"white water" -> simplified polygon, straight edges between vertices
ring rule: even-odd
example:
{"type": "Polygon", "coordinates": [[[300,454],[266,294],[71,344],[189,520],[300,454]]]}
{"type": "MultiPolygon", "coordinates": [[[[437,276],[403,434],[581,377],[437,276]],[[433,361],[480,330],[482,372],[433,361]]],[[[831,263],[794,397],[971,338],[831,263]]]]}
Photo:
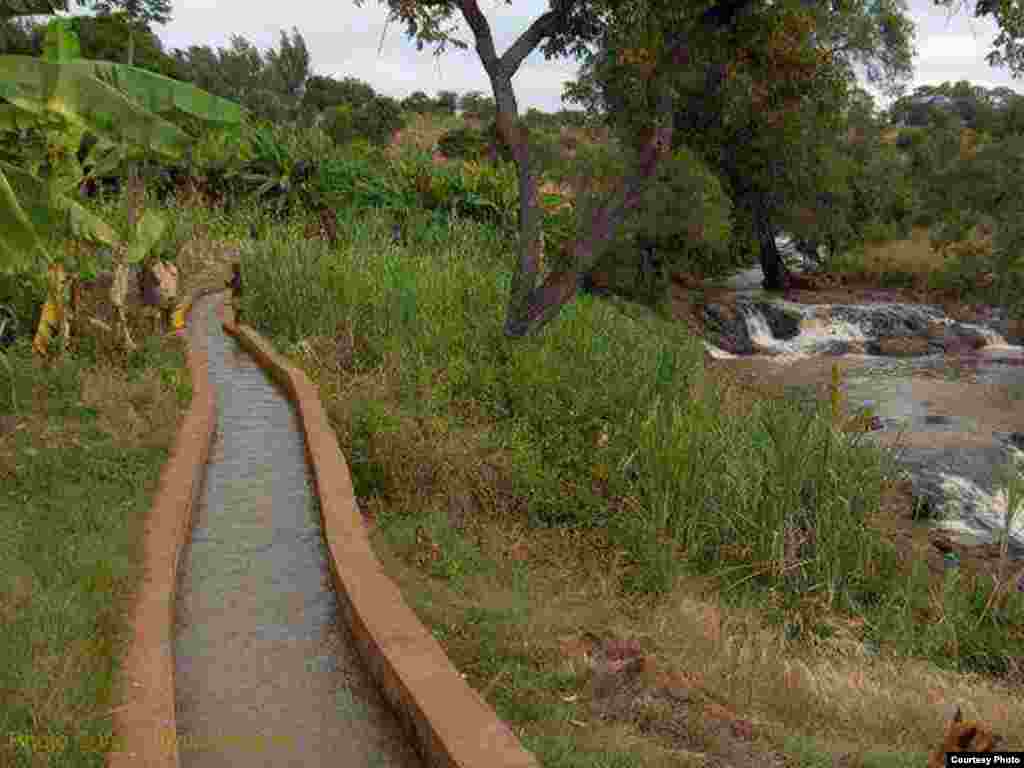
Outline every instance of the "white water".
{"type": "MultiPolygon", "coordinates": [[[[943,489],[949,498],[940,510],[943,518],[937,522],[937,527],[982,542],[995,540],[990,531],[1002,531],[1005,526],[1008,500],[1006,490],[1001,487],[992,494],[965,477],[943,472],[943,489]],[[974,509],[970,517],[962,516],[965,508],[974,509]]],[[[1012,516],[1009,532],[1010,538],[1019,543],[1024,541],[1024,513],[1012,516]]],[[[1019,466],[1024,453],[1014,450],[1019,466]]]]}
{"type": "MultiPolygon", "coordinates": [[[[976,433],[978,424],[966,414],[933,413],[914,383],[926,368],[944,375],[952,367],[946,355],[932,352],[916,357],[885,357],[866,354],[866,347],[884,337],[878,334],[895,327],[915,338],[939,341],[944,333],[966,336],[975,335],[983,342],[983,347],[959,355],[962,362],[974,370],[977,382],[1024,387],[1024,347],[1011,344],[997,331],[982,325],[956,322],[936,307],[916,304],[880,303],[853,305],[802,305],[772,297],[761,289],[762,272],[759,266],[734,275],[723,284],[734,289],[755,355],[737,355],[704,342],[714,359],[761,358],[785,365],[844,350],[838,358],[858,361],[859,371],[847,379],[842,388],[853,407],[869,405],[887,430],[904,427],[927,433],[976,433]],[[790,339],[775,338],[766,314],[754,303],[771,305],[799,319],[798,333],[790,339]]],[[[1007,506],[1005,489],[978,473],[976,465],[969,469],[966,454],[956,452],[949,471],[931,472],[943,492],[938,512],[946,518],[936,524],[968,542],[993,541],[1004,526],[1007,506]],[[965,475],[955,473],[961,467],[965,475]]],[[[1019,513],[1009,532],[1017,550],[1024,550],[1024,512],[1019,513]]],[[[1009,454],[1022,461],[1024,453],[1013,448],[1009,454]]],[[[780,237],[780,250],[792,248],[780,237]]],[[[996,466],[985,459],[984,466],[996,466]]]]}

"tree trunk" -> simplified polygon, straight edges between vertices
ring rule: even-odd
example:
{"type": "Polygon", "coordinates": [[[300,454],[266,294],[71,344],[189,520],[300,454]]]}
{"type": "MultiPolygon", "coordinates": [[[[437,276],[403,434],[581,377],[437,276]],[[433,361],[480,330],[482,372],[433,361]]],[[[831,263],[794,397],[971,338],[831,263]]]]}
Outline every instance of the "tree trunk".
{"type": "MultiPolygon", "coordinates": [[[[511,80],[527,56],[545,39],[557,33],[566,23],[570,3],[554,3],[552,10],[538,18],[501,57],[497,54],[491,30],[476,0],[457,0],[456,4],[473,33],[478,55],[491,83],[497,110],[497,131],[511,151],[518,170],[519,206],[519,229],[518,260],[513,273],[504,331],[507,337],[521,337],[537,330],[557,315],[563,305],[572,299],[581,283],[581,274],[591,270],[630,210],[639,205],[643,190],[655,173],[660,159],[671,147],[675,87],[669,81],[678,70],[690,66],[688,38],[681,30],[671,30],[664,55],[655,69],[645,74],[647,93],[655,99],[649,135],[645,136],[634,172],[626,178],[611,199],[593,212],[584,235],[571,245],[570,268],[553,272],[539,284],[541,215],[537,201],[537,183],[529,165],[528,131],[518,118],[516,99],[511,80]]],[[[697,33],[731,27],[735,17],[752,0],[720,0],[700,17],[697,33]]],[[[725,81],[724,66],[710,68],[705,88],[716,91],[725,81]]]]}
{"type": "Polygon", "coordinates": [[[764,289],[775,291],[785,290],[789,279],[788,271],[779,252],[775,239],[775,232],[767,216],[759,209],[755,214],[755,224],[759,243],[760,259],[764,276],[763,285],[764,289]]]}
{"type": "Polygon", "coordinates": [[[509,144],[519,170],[520,216],[519,260],[513,279],[505,325],[505,334],[516,339],[538,330],[559,314],[562,307],[572,299],[583,281],[580,274],[592,270],[629,211],[639,205],[644,188],[654,175],[661,156],[670,147],[673,128],[671,117],[673,103],[672,88],[662,88],[654,129],[644,144],[634,173],[623,181],[614,195],[593,212],[584,234],[572,243],[570,261],[574,268],[552,272],[541,284],[537,285],[540,244],[540,211],[537,201],[537,180],[528,168],[529,147],[526,130],[513,120],[516,114],[500,109],[498,115],[498,129],[509,144]]]}

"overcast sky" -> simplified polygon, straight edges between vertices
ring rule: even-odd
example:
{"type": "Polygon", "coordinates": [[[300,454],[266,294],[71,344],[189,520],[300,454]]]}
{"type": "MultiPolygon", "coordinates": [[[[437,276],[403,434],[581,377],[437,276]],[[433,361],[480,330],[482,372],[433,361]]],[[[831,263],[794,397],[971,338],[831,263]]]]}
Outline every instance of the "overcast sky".
{"type": "MultiPolygon", "coordinates": [[[[377,92],[401,99],[418,89],[433,97],[440,88],[463,93],[475,89],[491,95],[491,88],[474,50],[462,51],[451,50],[437,59],[428,47],[419,53],[398,24],[386,25],[386,12],[380,0],[369,0],[359,9],[349,0],[290,0],[286,3],[261,3],[250,0],[173,0],[173,18],[169,24],[154,28],[168,49],[193,45],[228,46],[230,35],[240,34],[261,49],[278,45],[281,30],[298,27],[310,51],[314,73],[342,78],[350,75],[371,84],[377,92]]],[[[1014,81],[1005,69],[990,67],[985,59],[998,30],[992,21],[974,19],[966,9],[950,17],[947,9],[934,6],[933,0],[909,0],[910,15],[917,28],[915,74],[910,90],[920,85],[966,80],[990,88],[1002,85],[1024,93],[1024,80],[1014,81]]],[[[563,83],[575,77],[577,66],[571,58],[548,61],[537,51],[523,63],[514,81],[521,112],[532,106],[547,112],[560,110],[563,83]]],[[[500,54],[532,21],[549,6],[546,0],[515,0],[511,7],[502,0],[481,0],[481,6],[490,23],[500,54]]],[[[471,40],[463,24],[463,40],[471,40]]]]}

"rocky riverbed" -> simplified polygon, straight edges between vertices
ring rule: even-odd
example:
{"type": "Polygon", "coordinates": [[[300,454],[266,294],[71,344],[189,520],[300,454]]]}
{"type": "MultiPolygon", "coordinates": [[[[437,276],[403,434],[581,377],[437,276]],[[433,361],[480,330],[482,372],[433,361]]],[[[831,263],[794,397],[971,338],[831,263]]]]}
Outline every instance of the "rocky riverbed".
{"type": "MultiPolygon", "coordinates": [[[[1004,525],[1007,502],[1002,471],[1009,462],[1024,460],[1024,328],[997,308],[946,306],[909,301],[897,291],[822,284],[816,290],[800,289],[772,295],[760,289],[761,269],[752,268],[723,281],[680,312],[702,333],[713,365],[760,386],[807,397],[827,397],[832,366],[838,364],[843,372],[843,395],[851,408],[869,407],[875,416],[868,438],[889,449],[904,471],[912,502],[911,517],[932,521],[931,540],[937,549],[960,551],[967,557],[991,555],[1004,525]]],[[[1010,552],[1013,559],[1024,559],[1024,514],[1019,514],[1011,529],[1010,552]]],[[[784,238],[779,244],[793,255],[784,238]]]]}

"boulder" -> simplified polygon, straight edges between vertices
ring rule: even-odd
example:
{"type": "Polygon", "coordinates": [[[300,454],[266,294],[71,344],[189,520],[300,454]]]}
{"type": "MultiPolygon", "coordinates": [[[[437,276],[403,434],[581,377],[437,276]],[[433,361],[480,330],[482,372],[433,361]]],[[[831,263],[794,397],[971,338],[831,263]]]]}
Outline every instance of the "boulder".
{"type": "Polygon", "coordinates": [[[946,354],[957,354],[968,353],[986,347],[988,339],[978,330],[959,323],[955,323],[947,328],[940,341],[946,354]]]}
{"type": "Polygon", "coordinates": [[[745,315],[738,306],[724,303],[713,303],[705,306],[700,314],[706,330],[709,332],[711,343],[734,354],[748,355],[753,354],[754,349],[747,325],[745,315]]]}
{"type": "Polygon", "coordinates": [[[787,340],[796,337],[800,331],[802,318],[799,314],[767,302],[759,302],[752,306],[764,316],[773,336],[778,339],[787,340]]]}

